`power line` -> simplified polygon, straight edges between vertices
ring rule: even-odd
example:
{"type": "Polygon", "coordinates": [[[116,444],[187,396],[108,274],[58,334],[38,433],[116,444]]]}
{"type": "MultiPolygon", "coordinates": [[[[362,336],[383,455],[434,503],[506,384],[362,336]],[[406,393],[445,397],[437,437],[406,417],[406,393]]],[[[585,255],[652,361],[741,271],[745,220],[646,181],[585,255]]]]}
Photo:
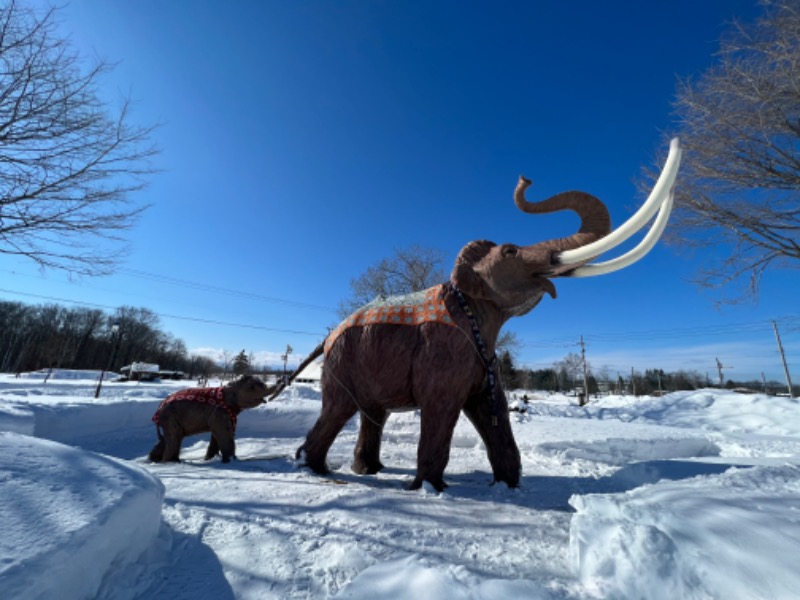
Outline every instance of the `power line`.
{"type": "MultiPolygon", "coordinates": [[[[596,342],[625,342],[658,339],[717,336],[729,334],[730,335],[772,330],[772,320],[764,320],[744,323],[699,327],[660,329],[632,331],[621,333],[588,333],[585,337],[596,342]]],[[[521,345],[527,347],[568,347],[577,345],[573,339],[565,337],[547,339],[521,345]]],[[[800,322],[800,316],[794,315],[787,315],[776,320],[789,323],[800,322]]]]}
{"type": "MultiPolygon", "coordinates": [[[[127,268],[123,268],[118,271],[132,277],[154,281],[187,289],[221,294],[292,307],[329,312],[337,312],[333,307],[301,302],[273,296],[266,295],[188,280],[181,279],[165,275],[127,268]]],[[[21,276],[19,272],[0,268],[0,271],[14,275],[21,276]]]]}
{"type": "MultiPolygon", "coordinates": [[[[324,336],[325,332],[313,332],[283,329],[263,326],[220,321],[180,315],[175,315],[164,313],[152,312],[160,317],[232,327],[292,334],[318,336],[324,336]]],[[[81,306],[99,308],[110,310],[115,310],[119,307],[94,303],[76,301],[63,298],[14,291],[0,288],[0,292],[21,296],[29,297],[71,304],[81,306]]]]}
{"type": "Polygon", "coordinates": [[[335,309],[328,306],[324,306],[307,303],[235,289],[182,279],[135,269],[123,268],[119,271],[134,277],[156,281],[184,288],[218,293],[235,296],[293,307],[336,312],[335,309]]]}

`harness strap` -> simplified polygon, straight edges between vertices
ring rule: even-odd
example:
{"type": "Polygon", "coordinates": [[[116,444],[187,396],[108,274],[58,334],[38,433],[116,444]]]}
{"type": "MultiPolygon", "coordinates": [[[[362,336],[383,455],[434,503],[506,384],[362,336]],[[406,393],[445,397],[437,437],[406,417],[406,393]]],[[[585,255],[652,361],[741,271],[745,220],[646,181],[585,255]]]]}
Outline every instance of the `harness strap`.
{"type": "Polygon", "coordinates": [[[463,293],[451,282],[447,282],[455,295],[459,305],[464,313],[468,317],[479,354],[487,371],[488,391],[488,397],[491,402],[492,422],[493,426],[497,426],[497,403],[495,366],[497,358],[496,354],[489,360],[486,344],[483,339],[475,316],[467,303],[463,293]]]}

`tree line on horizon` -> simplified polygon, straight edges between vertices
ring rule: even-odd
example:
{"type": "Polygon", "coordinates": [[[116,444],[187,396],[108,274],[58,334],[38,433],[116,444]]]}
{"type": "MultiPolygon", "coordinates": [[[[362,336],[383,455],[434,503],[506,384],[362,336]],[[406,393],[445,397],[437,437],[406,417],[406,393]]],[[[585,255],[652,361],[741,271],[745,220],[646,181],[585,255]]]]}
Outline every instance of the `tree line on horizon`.
{"type": "MultiPolygon", "coordinates": [[[[597,395],[601,393],[628,394],[640,396],[679,391],[689,391],[710,387],[720,387],[711,382],[707,376],[695,370],[678,370],[670,373],[658,368],[647,369],[643,372],[634,369],[624,376],[620,373],[613,374],[609,368],[602,368],[595,372],[587,362],[587,375],[588,395],[597,395]]],[[[570,393],[582,392],[583,384],[582,366],[580,357],[574,353],[569,354],[549,368],[536,370],[516,367],[512,354],[508,351],[504,351],[498,356],[499,374],[505,389],[537,390],[570,393]]],[[[786,384],[777,381],[749,380],[739,381],[727,379],[724,384],[724,389],[744,389],[776,395],[786,392],[786,384]]],[[[793,386],[795,397],[800,391],[799,386],[793,386]]]]}
{"type": "Polygon", "coordinates": [[[183,341],[162,330],[158,316],[147,308],[121,307],[109,314],[99,309],[81,307],[69,308],[55,304],[29,305],[18,302],[0,301],[0,372],[26,372],[52,368],[119,371],[121,367],[137,362],[153,363],[174,371],[181,371],[191,378],[216,372],[219,368],[215,361],[205,356],[189,354],[183,341]]]}
{"type": "Polygon", "coordinates": [[[163,371],[181,372],[188,379],[206,380],[211,376],[239,375],[259,371],[265,375],[282,373],[282,368],[265,366],[258,368],[252,354],[243,350],[236,355],[224,351],[219,360],[188,351],[184,341],[163,330],[158,315],[149,309],[124,306],[109,313],[102,310],[85,307],[67,307],[56,304],[29,305],[24,303],[0,300],[0,373],[17,373],[38,371],[44,369],[105,370],[115,373],[134,362],[158,364],[163,371]]]}

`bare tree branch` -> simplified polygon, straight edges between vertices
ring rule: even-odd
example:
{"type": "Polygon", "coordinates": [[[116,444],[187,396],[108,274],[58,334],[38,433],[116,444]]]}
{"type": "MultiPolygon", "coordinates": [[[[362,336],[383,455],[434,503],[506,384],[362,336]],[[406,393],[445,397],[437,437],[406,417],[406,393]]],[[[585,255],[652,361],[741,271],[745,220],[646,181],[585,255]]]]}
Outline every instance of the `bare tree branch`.
{"type": "Polygon", "coordinates": [[[341,303],[338,312],[343,319],[355,310],[371,301],[377,296],[389,296],[409,293],[426,289],[447,280],[447,276],[442,267],[443,257],[440,251],[415,245],[405,249],[396,250],[393,257],[381,260],[356,279],[351,281],[352,297],[341,303]]]}
{"type": "Polygon", "coordinates": [[[43,267],[61,269],[77,274],[94,275],[109,273],[117,265],[124,248],[120,248],[121,233],[131,227],[145,207],[132,205],[130,195],[141,190],[155,170],[151,163],[158,150],[149,140],[155,128],[129,125],[130,100],[126,98],[115,112],[98,95],[99,81],[112,67],[102,60],[86,68],[80,58],[57,33],[56,8],[40,14],[11,2],[0,10],[0,252],[28,257],[43,267]]]}
{"type": "Polygon", "coordinates": [[[679,82],[674,107],[684,154],[683,166],[676,189],[676,210],[669,238],[683,246],[714,249],[709,265],[699,273],[698,284],[711,287],[739,287],[734,299],[757,298],[761,279],[767,270],[775,268],[798,268],[800,264],[800,6],[796,0],[763,0],[763,15],[752,25],[736,23],[722,40],[716,63],[696,79],[679,82]]]}

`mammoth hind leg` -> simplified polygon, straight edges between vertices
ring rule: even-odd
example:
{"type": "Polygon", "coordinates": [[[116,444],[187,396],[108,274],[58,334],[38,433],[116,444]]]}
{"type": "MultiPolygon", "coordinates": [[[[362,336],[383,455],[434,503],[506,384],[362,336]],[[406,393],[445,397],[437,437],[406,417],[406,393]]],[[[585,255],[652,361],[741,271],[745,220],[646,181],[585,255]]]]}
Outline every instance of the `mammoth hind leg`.
{"type": "Polygon", "coordinates": [[[209,443],[204,459],[206,460],[210,460],[216,456],[220,451],[219,444],[216,437],[212,433],[209,443]]]}
{"type": "Polygon", "coordinates": [[[149,453],[148,458],[151,462],[157,463],[162,461],[164,453],[165,447],[165,443],[163,439],[160,439],[152,449],[149,453]]]}
{"type": "Polygon", "coordinates": [[[180,452],[183,436],[169,435],[165,435],[165,447],[162,459],[162,462],[180,462],[180,452]]]}
{"type": "Polygon", "coordinates": [[[379,456],[383,429],[389,414],[383,410],[370,410],[369,413],[362,411],[360,418],[360,430],[354,453],[354,460],[351,467],[356,474],[375,474],[384,468],[379,456]]]}
{"type": "Polygon", "coordinates": [[[304,465],[310,467],[315,473],[324,474],[329,472],[326,463],[326,459],[329,448],[343,427],[356,412],[356,406],[352,398],[346,395],[342,397],[329,399],[323,399],[323,406],[321,414],[315,424],[309,432],[303,445],[297,450],[296,459],[304,458],[304,465]]]}

